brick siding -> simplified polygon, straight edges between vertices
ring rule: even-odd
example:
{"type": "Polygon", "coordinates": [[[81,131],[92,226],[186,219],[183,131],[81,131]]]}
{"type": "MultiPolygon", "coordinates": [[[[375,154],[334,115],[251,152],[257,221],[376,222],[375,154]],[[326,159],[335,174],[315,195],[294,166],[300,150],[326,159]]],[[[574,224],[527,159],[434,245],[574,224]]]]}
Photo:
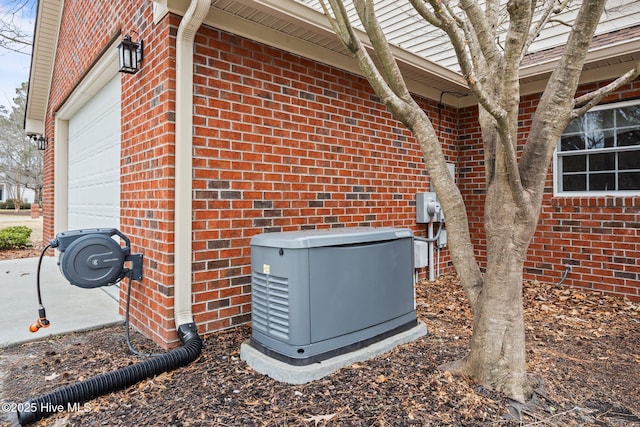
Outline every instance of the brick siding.
{"type": "MultiPolygon", "coordinates": [[[[250,239],[256,233],[361,226],[385,226],[408,227],[424,235],[424,227],[415,223],[415,193],[428,190],[428,180],[417,144],[406,129],[392,118],[362,78],[237,36],[207,28],[200,31],[196,39],[194,113],[194,193],[194,311],[197,322],[209,331],[235,326],[250,320],[250,239]]],[[[456,162],[457,117],[454,109],[447,108],[442,112],[444,140],[451,142],[446,154],[451,162],[456,162]]],[[[425,110],[433,117],[438,116],[436,103],[421,100],[425,110]]],[[[442,266],[448,265],[448,251],[443,251],[442,266]]]]}
{"type": "MultiPolygon", "coordinates": [[[[529,249],[525,266],[525,278],[554,284],[559,282],[568,264],[572,267],[564,283],[568,286],[577,286],[627,297],[633,300],[640,300],[640,196],[584,197],[553,196],[553,173],[549,170],[538,228],[529,249]]],[[[459,156],[460,184],[469,215],[471,232],[477,255],[482,265],[486,266],[485,238],[483,222],[484,208],[484,169],[480,131],[477,119],[477,109],[473,107],[459,110],[460,130],[459,156]]],[[[520,141],[524,141],[528,134],[539,95],[523,97],[520,107],[520,141]]],[[[606,98],[603,102],[616,102],[640,98],[640,78],[606,98]]],[[[602,82],[581,86],[578,95],[593,90],[609,82],[602,82]]]]}
{"type": "MultiPolygon", "coordinates": [[[[250,238],[262,232],[361,226],[405,226],[424,236],[426,227],[415,222],[415,193],[429,190],[428,180],[417,144],[408,131],[388,113],[363,78],[229,33],[205,27],[197,33],[194,59],[193,178],[193,312],[201,334],[232,327],[250,321],[250,238]]],[[[129,6],[116,2],[65,2],[46,124],[50,143],[45,162],[45,238],[53,237],[53,175],[54,115],[109,42],[135,29],[145,43],[145,56],[141,73],[122,76],[121,230],[131,238],[133,251],[144,253],[144,280],[133,285],[131,323],[166,348],[177,344],[173,308],[175,113],[175,41],[180,18],[170,14],[153,25],[150,2],[139,2],[133,15],[121,9],[129,6]]],[[[540,228],[530,249],[526,277],[556,283],[568,263],[574,267],[566,283],[638,298],[640,287],[637,244],[640,205],[639,198],[554,198],[550,189],[545,198],[540,228]]],[[[483,223],[484,180],[481,144],[476,108],[438,110],[437,102],[418,99],[442,137],[447,160],[457,165],[458,181],[466,200],[476,253],[481,262],[485,263],[483,223]]],[[[523,100],[521,119],[524,139],[537,96],[523,100]]],[[[621,89],[616,96],[622,99],[640,96],[639,82],[621,89]]],[[[440,259],[441,272],[451,271],[449,252],[445,248],[440,259]]]]}
{"type": "MultiPolygon", "coordinates": [[[[193,312],[201,334],[231,327],[250,321],[250,237],[261,232],[360,226],[384,226],[407,227],[424,236],[425,227],[415,223],[415,192],[428,191],[428,180],[417,144],[403,125],[393,119],[362,78],[231,34],[203,27],[196,37],[194,86],[193,211],[193,312]]],[[[173,324],[174,177],[175,65],[175,39],[180,18],[170,15],[155,25],[143,25],[138,35],[145,40],[145,56],[141,73],[122,76],[121,230],[132,239],[132,251],[144,253],[144,280],[132,286],[131,323],[164,347],[178,343],[173,324]]],[[[102,32],[113,35],[135,27],[131,22],[119,22],[113,3],[98,1],[93,10],[78,12],[74,3],[65,8],[61,40],[83,37],[69,28],[85,28],[78,22],[90,22],[93,14],[105,17],[102,32]]],[[[56,110],[92,63],[88,58],[75,73],[63,73],[75,59],[63,48],[54,73],[50,111],[56,110]]],[[[418,100],[437,123],[442,118],[441,133],[449,162],[456,163],[457,113],[447,106],[439,113],[435,101],[418,100]]],[[[52,155],[47,158],[47,235],[52,236],[52,155]]],[[[85,57],[94,59],[111,39],[107,37],[94,44],[85,57]]],[[[136,23],[150,21],[150,9],[139,11],[136,23]]],[[[442,271],[448,271],[449,255],[446,249],[441,252],[442,271]]],[[[53,120],[50,115],[49,128],[53,132],[53,120]]]]}

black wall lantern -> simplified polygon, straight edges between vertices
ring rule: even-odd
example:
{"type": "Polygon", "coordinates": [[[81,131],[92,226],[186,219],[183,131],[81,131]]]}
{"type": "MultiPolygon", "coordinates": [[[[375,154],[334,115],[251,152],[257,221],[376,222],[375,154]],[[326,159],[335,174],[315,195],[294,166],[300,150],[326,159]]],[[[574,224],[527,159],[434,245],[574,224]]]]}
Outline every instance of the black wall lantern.
{"type": "Polygon", "coordinates": [[[130,35],[128,33],[117,47],[119,56],[119,71],[124,73],[133,74],[137,73],[140,69],[140,64],[143,58],[143,41],[137,42],[133,42],[130,35]]]}
{"type": "Polygon", "coordinates": [[[38,150],[42,151],[46,150],[48,143],[48,142],[47,138],[42,135],[32,135],[31,137],[31,141],[35,144],[38,150]]]}

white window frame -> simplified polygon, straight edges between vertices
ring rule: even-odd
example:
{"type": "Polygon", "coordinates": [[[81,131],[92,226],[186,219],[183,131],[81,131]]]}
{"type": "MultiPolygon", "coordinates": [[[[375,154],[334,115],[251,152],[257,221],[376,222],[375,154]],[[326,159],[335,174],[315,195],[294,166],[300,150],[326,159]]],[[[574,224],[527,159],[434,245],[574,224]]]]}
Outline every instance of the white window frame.
{"type": "MultiPolygon", "coordinates": [[[[596,191],[560,191],[560,181],[562,177],[562,165],[560,161],[562,156],[558,154],[558,150],[560,143],[559,139],[553,154],[553,192],[554,196],[565,197],[588,197],[619,196],[630,197],[640,195],[640,190],[618,190],[596,191]]],[[[589,111],[610,110],[635,105],[640,105],[640,98],[633,100],[595,106],[589,111]]],[[[582,150],[586,153],[591,154],[627,151],[636,151],[640,150],[640,145],[638,146],[630,146],[627,148],[621,149],[617,147],[611,148],[582,150]]],[[[616,165],[615,174],[619,172],[616,165]]]]}

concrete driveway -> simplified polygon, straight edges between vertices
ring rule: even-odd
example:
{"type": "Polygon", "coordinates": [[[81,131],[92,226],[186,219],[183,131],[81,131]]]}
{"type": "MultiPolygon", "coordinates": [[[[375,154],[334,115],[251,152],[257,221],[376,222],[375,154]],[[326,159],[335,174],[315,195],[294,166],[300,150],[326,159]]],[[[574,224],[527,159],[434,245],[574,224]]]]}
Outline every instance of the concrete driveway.
{"type": "MultiPolygon", "coordinates": [[[[83,289],[69,284],[57,267],[57,252],[54,257],[44,256],[41,271],[41,292],[44,306],[51,326],[34,333],[29,332],[29,327],[38,318],[38,306],[36,286],[36,278],[38,258],[31,258],[0,260],[0,290],[2,297],[0,301],[0,347],[66,333],[96,328],[122,322],[123,318],[119,314],[118,299],[119,289],[115,286],[90,289],[83,289]]],[[[28,211],[24,214],[2,211],[0,215],[0,229],[11,226],[25,225],[32,229],[31,240],[39,247],[43,238],[42,225],[42,217],[33,219],[28,211]]]]}
{"type": "Polygon", "coordinates": [[[36,286],[36,277],[38,258],[29,258],[0,261],[0,291],[3,296],[0,300],[0,347],[44,338],[49,336],[96,328],[122,322],[123,318],[118,314],[117,287],[85,289],[71,285],[60,272],[57,263],[57,257],[44,257],[41,270],[41,293],[48,320],[51,322],[51,326],[34,333],[29,332],[28,327],[38,319],[38,306],[36,286]],[[108,292],[115,293],[115,297],[108,292]]]}

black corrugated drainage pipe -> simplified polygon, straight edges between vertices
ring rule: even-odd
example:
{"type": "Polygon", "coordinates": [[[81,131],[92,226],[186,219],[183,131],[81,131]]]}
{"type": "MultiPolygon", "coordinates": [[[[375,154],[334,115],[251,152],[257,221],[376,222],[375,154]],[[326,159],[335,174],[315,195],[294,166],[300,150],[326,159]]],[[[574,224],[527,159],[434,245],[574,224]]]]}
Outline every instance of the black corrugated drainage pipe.
{"type": "Polygon", "coordinates": [[[178,326],[178,334],[184,346],[152,358],[114,371],[99,375],[84,381],[61,387],[51,392],[18,405],[22,410],[17,413],[19,424],[24,425],[35,422],[54,413],[71,408],[105,394],[125,388],[147,378],[185,366],[195,360],[201,352],[203,343],[197,332],[196,323],[189,323],[178,326]]]}

